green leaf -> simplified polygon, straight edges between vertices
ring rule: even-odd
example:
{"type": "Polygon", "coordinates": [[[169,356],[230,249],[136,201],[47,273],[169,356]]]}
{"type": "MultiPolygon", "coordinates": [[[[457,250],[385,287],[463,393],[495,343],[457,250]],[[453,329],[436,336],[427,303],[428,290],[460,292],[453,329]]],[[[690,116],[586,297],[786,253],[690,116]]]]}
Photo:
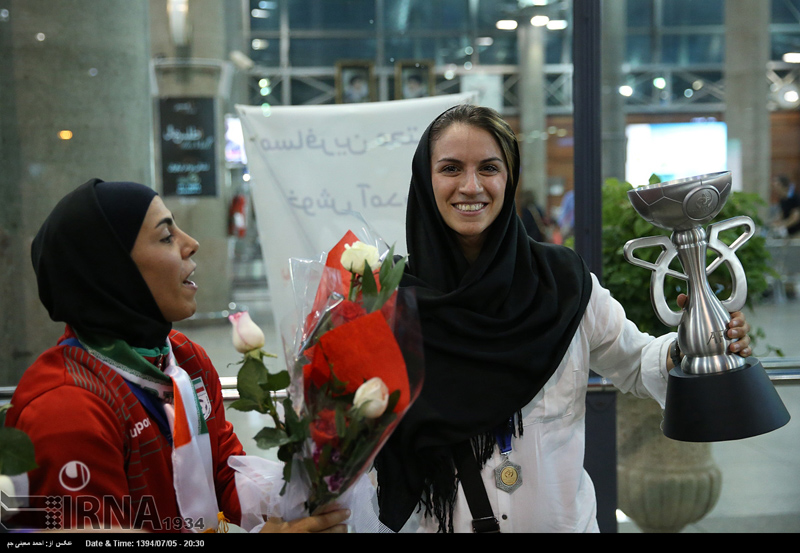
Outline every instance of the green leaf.
{"type": "Polygon", "coordinates": [[[378,277],[380,284],[380,291],[377,290],[377,286],[374,282],[374,276],[362,278],[363,300],[363,306],[368,313],[380,309],[397,288],[403,275],[405,264],[405,257],[396,262],[394,260],[394,244],[390,248],[379,271],[378,277]]]}
{"type": "Polygon", "coordinates": [[[5,425],[5,419],[7,411],[13,406],[9,403],[6,404],[1,406],[0,407],[0,427],[6,426],[5,425]]]}
{"type": "Polygon", "coordinates": [[[281,446],[290,442],[291,441],[285,432],[276,428],[266,427],[258,432],[254,438],[257,446],[261,449],[268,449],[281,446]]]}
{"type": "Polygon", "coordinates": [[[291,458],[284,461],[283,476],[284,484],[280,492],[280,495],[284,495],[288,483],[290,482],[292,474],[292,468],[293,464],[291,458]]]}
{"type": "Polygon", "coordinates": [[[283,402],[285,417],[286,432],[292,439],[292,441],[300,441],[304,440],[310,436],[309,421],[305,418],[300,418],[295,411],[290,398],[286,398],[283,402]]]}
{"type": "Polygon", "coordinates": [[[241,398],[250,400],[259,404],[263,404],[266,393],[260,384],[266,384],[268,377],[268,371],[262,362],[249,356],[244,363],[237,376],[237,389],[241,398]]]}
{"type": "Polygon", "coordinates": [[[384,258],[384,261],[381,266],[379,273],[379,280],[383,288],[384,283],[390,269],[394,264],[394,245],[392,245],[384,258]]]}
{"type": "Polygon", "coordinates": [[[338,438],[343,438],[347,430],[347,426],[345,416],[344,408],[340,403],[336,405],[335,412],[335,426],[338,438]]]}
{"type": "Polygon", "coordinates": [[[378,294],[377,286],[373,272],[373,270],[365,260],[364,267],[364,273],[361,278],[362,294],[365,299],[369,297],[373,298],[378,294]]]}
{"type": "Polygon", "coordinates": [[[332,446],[329,444],[325,444],[321,449],[317,458],[314,462],[315,467],[318,475],[322,476],[329,474],[329,467],[332,454],[332,446]]]}
{"type": "Polygon", "coordinates": [[[0,474],[11,476],[24,473],[37,467],[35,460],[34,446],[32,442],[25,432],[15,428],[2,427],[0,430],[0,474]]]}
{"type": "Polygon", "coordinates": [[[406,261],[405,257],[392,264],[386,275],[381,282],[382,290],[393,291],[397,288],[403,275],[406,261]]]}
{"type": "Polygon", "coordinates": [[[392,257],[392,262],[387,261],[381,268],[380,281],[381,279],[381,289],[376,300],[367,311],[372,311],[380,309],[396,290],[404,273],[405,263],[405,258],[401,258],[398,262],[394,263],[392,257]]]}
{"type": "Polygon", "coordinates": [[[342,381],[336,376],[333,365],[329,362],[330,376],[330,380],[323,385],[324,396],[325,395],[333,397],[341,395],[346,388],[346,382],[342,381]]]}
{"type": "Polygon", "coordinates": [[[305,467],[307,473],[309,477],[312,482],[316,481],[318,478],[318,474],[316,466],[313,459],[309,458],[303,458],[303,463],[305,467]]]}
{"type": "Polygon", "coordinates": [[[253,411],[257,411],[261,413],[266,413],[266,408],[265,410],[261,403],[248,399],[241,398],[234,401],[228,407],[243,412],[253,411]]]}
{"type": "Polygon", "coordinates": [[[400,396],[400,390],[394,390],[389,396],[385,413],[393,412],[399,400],[400,396]]]}
{"type": "Polygon", "coordinates": [[[296,449],[293,442],[289,442],[279,447],[277,454],[277,458],[281,461],[288,465],[291,465],[291,462],[296,449]]]}
{"type": "Polygon", "coordinates": [[[288,371],[284,370],[277,373],[268,373],[268,379],[266,384],[262,385],[262,389],[269,391],[276,391],[286,389],[290,384],[291,380],[288,371]]]}

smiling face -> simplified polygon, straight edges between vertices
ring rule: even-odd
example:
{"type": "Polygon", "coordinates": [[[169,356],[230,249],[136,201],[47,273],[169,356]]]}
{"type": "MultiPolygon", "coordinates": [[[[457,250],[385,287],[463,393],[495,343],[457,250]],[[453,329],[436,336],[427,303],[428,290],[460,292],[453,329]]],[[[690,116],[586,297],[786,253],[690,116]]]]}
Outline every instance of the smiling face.
{"type": "Polygon", "coordinates": [[[508,170],[501,148],[491,133],[475,126],[463,123],[454,123],[445,129],[433,144],[431,154],[431,170],[434,195],[438,209],[448,227],[456,232],[463,252],[469,261],[474,261],[480,252],[490,225],[495,221],[503,206],[508,176],[508,170]]]}
{"type": "Polygon", "coordinates": [[[131,255],[153,296],[166,321],[175,322],[188,318],[194,314],[197,307],[195,297],[197,290],[197,285],[189,279],[197,264],[191,259],[199,246],[198,242],[177,227],[170,212],[166,207],[160,197],[156,196],[150,205],[132,250],[131,255]]]}

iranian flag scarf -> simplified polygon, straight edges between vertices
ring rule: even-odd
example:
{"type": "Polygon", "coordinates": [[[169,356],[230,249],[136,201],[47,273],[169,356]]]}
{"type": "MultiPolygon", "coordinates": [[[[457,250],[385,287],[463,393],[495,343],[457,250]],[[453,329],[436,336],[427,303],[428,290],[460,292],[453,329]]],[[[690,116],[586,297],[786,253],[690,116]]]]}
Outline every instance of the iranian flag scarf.
{"type": "Polygon", "coordinates": [[[144,351],[135,349],[122,340],[89,335],[82,333],[77,337],[81,347],[129,382],[134,384],[153,396],[142,402],[146,409],[148,399],[161,402],[165,412],[172,438],[173,449],[172,454],[174,485],[178,505],[182,517],[196,521],[202,520],[205,531],[217,531],[220,513],[215,494],[210,438],[194,383],[184,369],[177,365],[168,339],[163,349],[144,351]],[[166,356],[167,366],[162,373],[143,356],[156,356],[162,354],[166,356]]]}

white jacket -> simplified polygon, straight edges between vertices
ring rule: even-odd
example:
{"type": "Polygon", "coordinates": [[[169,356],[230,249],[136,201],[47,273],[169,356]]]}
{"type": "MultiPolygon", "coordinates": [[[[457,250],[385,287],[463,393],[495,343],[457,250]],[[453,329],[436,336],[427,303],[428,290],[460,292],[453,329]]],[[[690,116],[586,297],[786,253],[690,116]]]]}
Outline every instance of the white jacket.
{"type": "MultiPolygon", "coordinates": [[[[483,480],[502,532],[597,532],[595,490],[590,478],[583,468],[585,440],[585,400],[590,369],[611,382],[617,389],[642,397],[653,397],[663,408],[666,396],[668,349],[676,334],[671,333],[658,338],[642,333],[626,318],[623,308],[593,276],[592,295],[580,325],[558,369],[536,396],[522,411],[524,430],[522,438],[514,438],[509,460],[521,467],[522,485],[511,494],[496,488],[494,469],[505,461],[498,449],[483,469],[483,480]]],[[[459,490],[454,516],[455,532],[471,532],[471,515],[463,490],[459,490]]],[[[437,532],[438,521],[415,511],[401,532],[437,532]]]]}

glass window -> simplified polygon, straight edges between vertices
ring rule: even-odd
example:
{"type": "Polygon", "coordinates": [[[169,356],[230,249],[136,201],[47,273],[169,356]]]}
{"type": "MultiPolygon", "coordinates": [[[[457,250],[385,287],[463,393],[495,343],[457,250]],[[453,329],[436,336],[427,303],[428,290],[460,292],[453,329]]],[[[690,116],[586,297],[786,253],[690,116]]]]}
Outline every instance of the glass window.
{"type": "Polygon", "coordinates": [[[546,77],[548,90],[546,100],[547,105],[561,108],[570,107],[572,100],[572,81],[563,79],[560,74],[548,74],[546,77]]]}
{"type": "Polygon", "coordinates": [[[668,0],[662,3],[663,9],[663,24],[666,26],[687,26],[710,25],[720,25],[724,23],[724,0],[668,0]]]}
{"type": "Polygon", "coordinates": [[[715,63],[723,63],[725,52],[724,35],[685,35],[665,35],[662,40],[662,63],[685,65],[690,64],[715,63]]]}
{"type": "Polygon", "coordinates": [[[250,44],[250,55],[251,59],[260,65],[268,67],[280,67],[280,44],[278,39],[273,39],[251,38],[249,42],[250,44]]]}
{"type": "Polygon", "coordinates": [[[499,0],[483,0],[478,3],[476,27],[479,33],[496,30],[496,25],[497,21],[502,20],[514,19],[518,10],[517,0],[507,0],[503,1],[499,0]]]}
{"type": "Polygon", "coordinates": [[[469,21],[469,9],[468,0],[386,0],[384,8],[384,27],[388,31],[453,30],[461,30],[466,31],[470,28],[469,21]]]}
{"type": "Polygon", "coordinates": [[[800,24],[800,0],[771,0],[771,20],[773,23],[800,24]]]}
{"type": "Polygon", "coordinates": [[[433,59],[436,64],[449,63],[458,63],[470,58],[465,57],[465,48],[469,45],[466,38],[452,37],[439,38],[407,37],[392,37],[385,40],[386,64],[392,66],[396,61],[415,59],[433,59]]]}
{"type": "Polygon", "coordinates": [[[571,60],[571,55],[568,59],[564,59],[565,46],[567,51],[571,52],[571,45],[565,44],[571,37],[562,31],[550,31],[546,33],[546,46],[545,63],[550,64],[569,63],[571,60]]]}
{"type": "MultiPolygon", "coordinates": [[[[317,86],[312,83],[302,79],[292,79],[291,100],[292,105],[300,105],[310,103],[320,103],[319,97],[324,94],[319,85],[328,85],[333,92],[335,85],[335,78],[315,78],[317,86]]],[[[330,93],[330,100],[321,103],[334,103],[334,98],[333,93],[330,93]]]]}
{"type": "Polygon", "coordinates": [[[718,91],[722,88],[719,82],[723,81],[723,76],[722,72],[705,72],[700,75],[693,73],[674,72],[672,76],[671,84],[673,97],[676,101],[685,101],[690,100],[692,104],[705,103],[709,103],[718,104],[724,100],[718,91]]]}
{"type": "Polygon", "coordinates": [[[800,31],[795,33],[783,32],[773,32],[771,35],[771,55],[770,59],[777,61],[782,61],[784,53],[793,52],[800,52],[800,31]]]}
{"type": "Polygon", "coordinates": [[[628,0],[626,5],[627,15],[627,25],[630,27],[649,27],[652,22],[652,0],[628,0]]]}
{"type": "Polygon", "coordinates": [[[375,0],[289,0],[289,25],[291,29],[316,30],[372,30],[375,26],[375,0]]]}
{"type": "Polygon", "coordinates": [[[630,34],[626,36],[626,61],[633,66],[648,64],[653,63],[652,40],[650,36],[638,34],[636,35],[630,34]]]}
{"type": "Polygon", "coordinates": [[[376,42],[375,38],[365,39],[355,39],[338,38],[334,39],[291,39],[290,44],[289,56],[290,66],[314,66],[318,67],[323,66],[333,67],[338,60],[349,59],[374,60],[376,49],[376,42]]]}
{"type": "Polygon", "coordinates": [[[249,4],[250,8],[250,27],[253,32],[273,30],[278,30],[280,26],[279,3],[277,0],[270,1],[260,0],[250,0],[249,4]]]}
{"type": "Polygon", "coordinates": [[[283,91],[284,82],[279,79],[268,79],[269,83],[259,82],[265,79],[263,77],[251,79],[249,88],[251,105],[280,105],[283,91]]]}
{"type": "Polygon", "coordinates": [[[482,37],[477,40],[480,44],[477,45],[479,56],[479,60],[482,65],[493,64],[501,65],[518,63],[518,49],[516,32],[508,32],[492,37],[482,37]]]}

